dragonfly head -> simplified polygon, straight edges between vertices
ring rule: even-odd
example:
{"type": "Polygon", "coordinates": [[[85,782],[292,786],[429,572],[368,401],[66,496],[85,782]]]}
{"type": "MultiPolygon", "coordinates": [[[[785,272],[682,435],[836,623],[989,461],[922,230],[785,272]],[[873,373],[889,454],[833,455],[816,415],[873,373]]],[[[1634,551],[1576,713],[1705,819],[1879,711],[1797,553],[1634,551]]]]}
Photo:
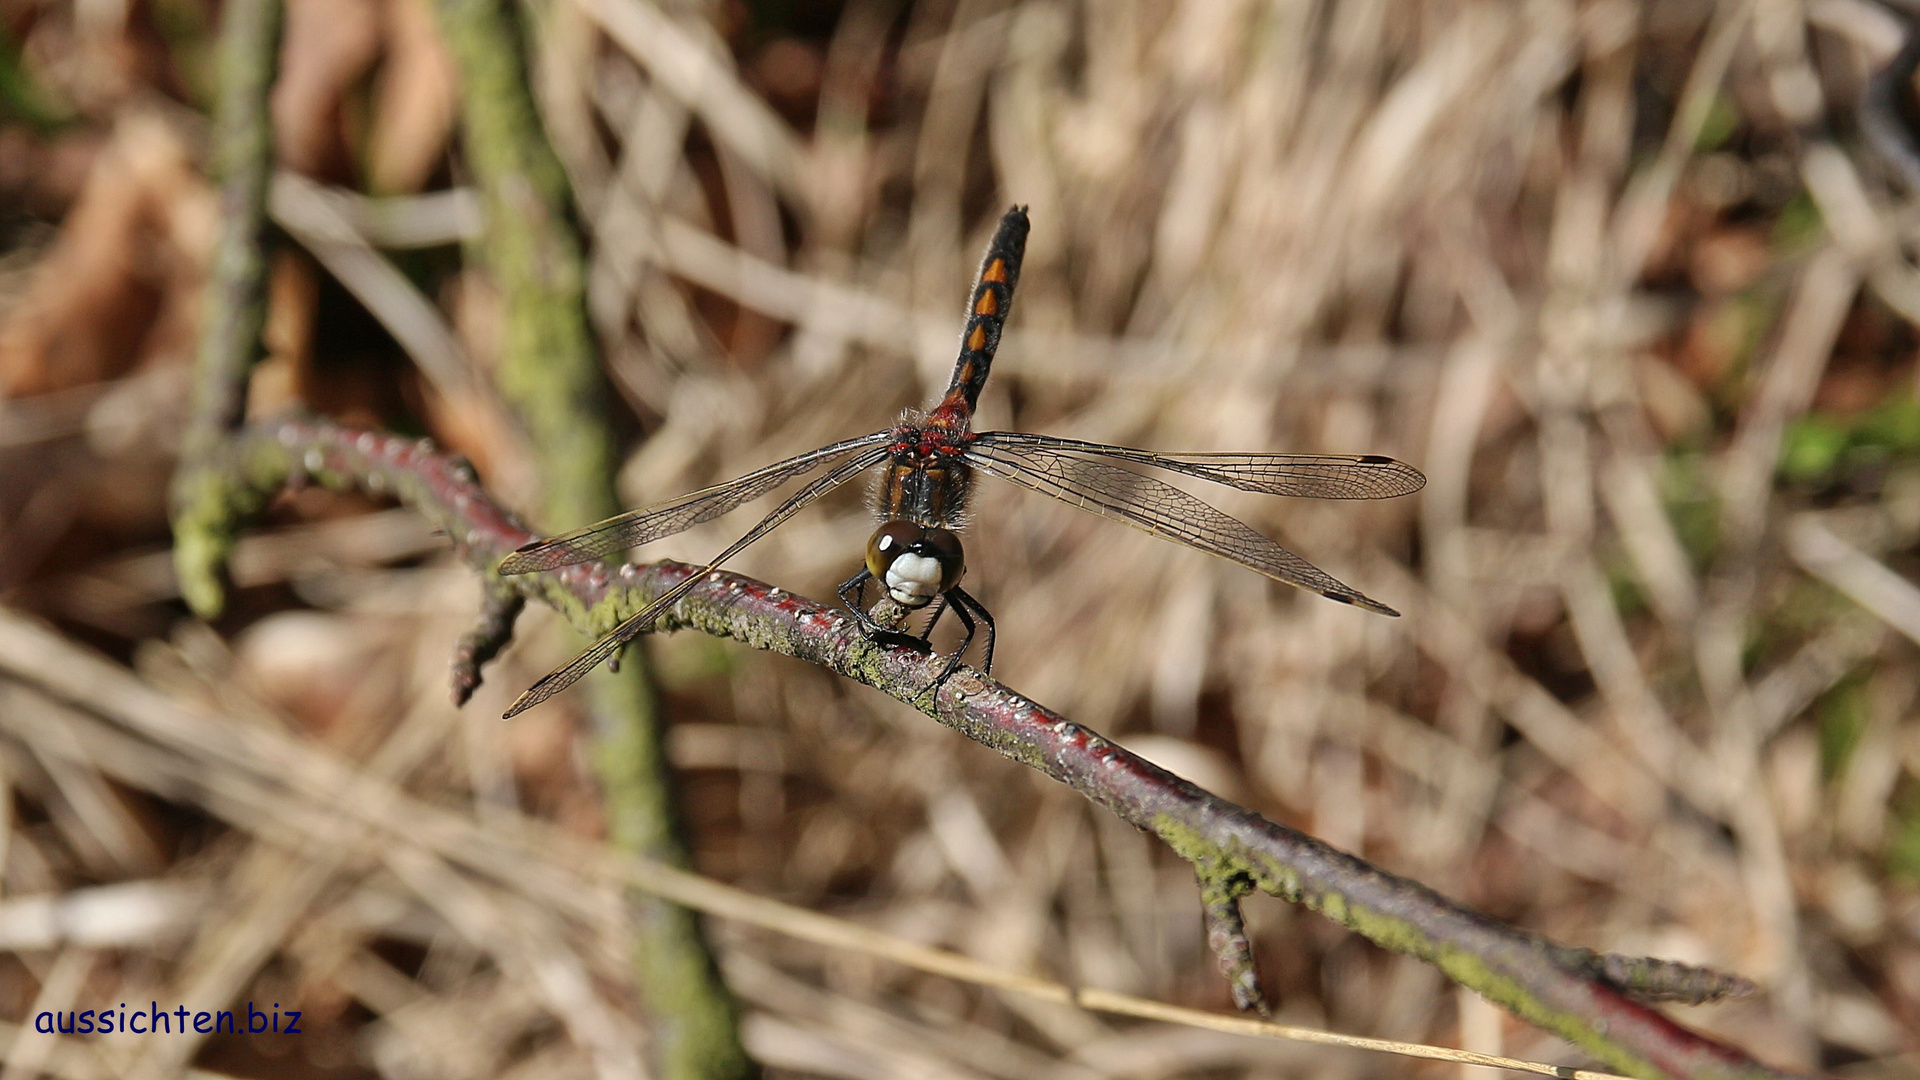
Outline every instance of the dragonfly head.
{"type": "Polygon", "coordinates": [[[964,571],[964,553],[958,536],[947,529],[896,520],[884,523],[873,533],[867,546],[866,563],[869,572],[884,585],[890,598],[906,608],[923,608],[936,596],[957,585],[964,571]]]}

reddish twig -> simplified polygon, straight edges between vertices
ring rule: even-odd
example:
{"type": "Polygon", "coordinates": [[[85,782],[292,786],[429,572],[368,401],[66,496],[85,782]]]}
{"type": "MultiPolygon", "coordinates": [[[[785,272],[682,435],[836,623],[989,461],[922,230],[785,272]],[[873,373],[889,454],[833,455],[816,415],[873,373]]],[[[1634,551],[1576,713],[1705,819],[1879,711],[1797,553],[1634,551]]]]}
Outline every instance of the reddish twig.
{"type": "MultiPolygon", "coordinates": [[[[1062,781],[1135,826],[1155,834],[1193,865],[1215,914],[1212,943],[1248,1005],[1258,1001],[1243,935],[1225,908],[1254,888],[1305,905],[1389,949],[1418,957],[1516,1014],[1574,1043],[1613,1070],[1645,1077],[1782,1077],[1731,1047],[1689,1031],[1641,1002],[1661,999],[1704,1000],[1752,991],[1740,978],[1669,962],[1612,956],[1558,945],[1466,909],[1428,889],[1213,795],[966,667],[933,692],[926,689],[943,661],[911,648],[874,643],[843,613],[738,574],[711,572],[659,623],[662,629],[691,628],[822,665],[897,698],[993,749],[1062,781]]],[[[286,484],[309,481],[394,495],[446,531],[465,560],[488,578],[490,595],[514,594],[553,605],[584,633],[602,633],[699,569],[672,562],[614,567],[593,563],[508,578],[496,574],[499,558],[537,537],[479,488],[470,471],[424,442],[293,419],[251,428],[233,443],[226,470],[235,506],[250,506],[286,484]]]]}

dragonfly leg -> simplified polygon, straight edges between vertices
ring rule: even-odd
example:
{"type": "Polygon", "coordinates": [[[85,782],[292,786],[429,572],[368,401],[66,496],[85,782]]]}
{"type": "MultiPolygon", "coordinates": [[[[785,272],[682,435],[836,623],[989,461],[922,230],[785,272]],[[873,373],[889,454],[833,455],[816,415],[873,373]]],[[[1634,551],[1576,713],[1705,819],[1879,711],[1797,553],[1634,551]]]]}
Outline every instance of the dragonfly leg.
{"type": "MultiPolygon", "coordinates": [[[[994,619],[984,604],[957,586],[943,595],[943,599],[950,595],[953,599],[956,612],[962,612],[968,608],[984,623],[986,635],[983,670],[985,674],[991,675],[996,637],[996,629],[994,619]]],[[[969,632],[969,641],[971,638],[971,622],[968,622],[969,632]]]]}
{"type": "Polygon", "coordinates": [[[976,637],[978,624],[984,624],[986,635],[983,673],[991,674],[996,631],[994,621],[990,613],[980,601],[956,586],[944,592],[940,598],[943,605],[941,611],[951,608],[964,627],[964,637],[959,647],[951,654],[941,673],[926,689],[935,689],[951,676],[976,637]]]}
{"type": "Polygon", "coordinates": [[[918,636],[922,641],[930,641],[930,636],[935,626],[947,607],[947,599],[944,594],[939,596],[931,603],[929,616],[925,625],[918,636]]]}
{"type": "Polygon", "coordinates": [[[920,637],[881,624],[872,618],[864,604],[864,591],[866,583],[874,576],[865,567],[839,586],[837,591],[846,606],[866,634],[871,638],[889,644],[902,644],[923,651],[930,649],[929,645],[920,637]]]}
{"type": "MultiPolygon", "coordinates": [[[[964,629],[964,636],[960,645],[950,655],[942,671],[925,690],[933,690],[937,688],[949,678],[957,668],[962,658],[976,636],[976,622],[966,603],[957,599],[949,606],[961,622],[964,629]]],[[[949,593],[960,593],[956,587],[949,593]]]]}
{"type": "Polygon", "coordinates": [[[871,633],[875,625],[864,610],[864,590],[866,582],[872,578],[871,572],[863,566],[857,573],[838,587],[837,591],[843,602],[865,629],[871,633]]]}

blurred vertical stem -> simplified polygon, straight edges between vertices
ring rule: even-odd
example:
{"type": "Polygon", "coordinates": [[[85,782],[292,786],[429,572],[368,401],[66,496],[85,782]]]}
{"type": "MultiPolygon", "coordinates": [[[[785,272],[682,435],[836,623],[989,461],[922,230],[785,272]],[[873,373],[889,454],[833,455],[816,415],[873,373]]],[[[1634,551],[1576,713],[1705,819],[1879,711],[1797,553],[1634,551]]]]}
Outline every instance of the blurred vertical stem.
{"type": "Polygon", "coordinates": [[[266,199],[273,166],[273,132],[268,101],[276,72],[283,17],[281,0],[230,0],[224,7],[218,49],[218,89],[212,153],[222,210],[202,315],[202,333],[195,362],[192,409],[171,491],[176,569],[184,598],[201,617],[216,617],[224,605],[223,569],[237,530],[256,507],[247,500],[257,498],[230,485],[214,462],[245,414],[248,373],[261,352],[260,338],[266,315],[266,199]]]}
{"type": "MultiPolygon", "coordinates": [[[[613,484],[615,453],[604,410],[607,392],[586,321],[583,258],[569,214],[565,177],[539,123],[523,58],[525,42],[512,0],[435,0],[439,21],[459,72],[465,162],[485,208],[486,228],[468,254],[487,273],[500,301],[502,343],[494,379],[529,436],[546,487],[545,526],[562,530],[609,516],[617,510],[613,484]]],[[[636,925],[636,974],[651,1022],[655,1068],[663,1080],[729,1080],[754,1072],[738,1038],[735,1005],[719,977],[693,912],[635,891],[628,900],[636,925]]],[[[614,843],[627,850],[682,867],[689,863],[677,823],[654,689],[637,654],[617,673],[600,673],[587,682],[596,734],[595,759],[614,843]]]]}

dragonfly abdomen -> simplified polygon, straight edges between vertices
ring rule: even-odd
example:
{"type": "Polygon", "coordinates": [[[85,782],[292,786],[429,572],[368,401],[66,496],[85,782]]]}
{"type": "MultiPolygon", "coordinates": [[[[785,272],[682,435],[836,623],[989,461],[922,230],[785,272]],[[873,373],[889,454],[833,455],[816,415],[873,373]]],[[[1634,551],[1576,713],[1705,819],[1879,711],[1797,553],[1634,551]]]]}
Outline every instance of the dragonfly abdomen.
{"type": "Polygon", "coordinates": [[[990,369],[1012,302],[1030,226],[1025,207],[1015,206],[1004,215],[986,253],[970,299],[959,358],[943,407],[951,407],[963,402],[965,415],[970,417],[990,369]]]}

